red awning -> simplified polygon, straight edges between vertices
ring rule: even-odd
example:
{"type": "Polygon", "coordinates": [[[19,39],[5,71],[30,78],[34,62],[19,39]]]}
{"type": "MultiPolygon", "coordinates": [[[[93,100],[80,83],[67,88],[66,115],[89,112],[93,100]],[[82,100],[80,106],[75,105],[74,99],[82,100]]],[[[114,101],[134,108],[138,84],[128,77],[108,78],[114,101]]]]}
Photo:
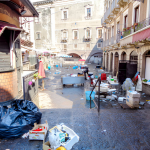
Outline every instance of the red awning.
{"type": "Polygon", "coordinates": [[[15,40],[17,38],[20,33],[21,33],[22,29],[18,28],[14,25],[8,23],[2,22],[0,22],[0,37],[4,32],[4,31],[8,30],[11,31],[15,31],[15,40]]]}
{"type": "Polygon", "coordinates": [[[133,35],[132,43],[133,41],[133,43],[139,41],[147,39],[145,38],[150,38],[150,28],[149,28],[145,30],[133,35]]]}

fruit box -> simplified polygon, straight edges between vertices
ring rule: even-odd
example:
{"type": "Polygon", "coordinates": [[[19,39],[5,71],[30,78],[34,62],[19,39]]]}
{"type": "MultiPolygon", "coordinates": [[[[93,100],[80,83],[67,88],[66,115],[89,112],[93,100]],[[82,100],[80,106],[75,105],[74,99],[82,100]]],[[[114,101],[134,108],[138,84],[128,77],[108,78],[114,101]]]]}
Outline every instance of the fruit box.
{"type": "Polygon", "coordinates": [[[48,125],[47,120],[45,124],[40,124],[34,123],[34,125],[33,129],[29,131],[29,140],[44,140],[46,136],[48,129],[48,125]]]}
{"type": "Polygon", "coordinates": [[[50,142],[49,141],[47,142],[43,142],[43,150],[52,150],[54,149],[50,148],[50,142]]]}

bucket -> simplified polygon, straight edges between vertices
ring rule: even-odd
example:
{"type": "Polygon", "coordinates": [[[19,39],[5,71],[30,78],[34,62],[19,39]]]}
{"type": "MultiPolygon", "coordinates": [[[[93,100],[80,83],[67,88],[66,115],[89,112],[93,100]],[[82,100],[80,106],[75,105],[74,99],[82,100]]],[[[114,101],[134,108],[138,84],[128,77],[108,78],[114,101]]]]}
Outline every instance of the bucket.
{"type": "Polygon", "coordinates": [[[90,93],[92,98],[91,100],[95,98],[95,92],[94,90],[91,95],[91,92],[92,91],[87,91],[85,92],[86,98],[86,100],[90,100],[90,93]]]}
{"type": "Polygon", "coordinates": [[[55,66],[58,68],[58,65],[55,66]]]}

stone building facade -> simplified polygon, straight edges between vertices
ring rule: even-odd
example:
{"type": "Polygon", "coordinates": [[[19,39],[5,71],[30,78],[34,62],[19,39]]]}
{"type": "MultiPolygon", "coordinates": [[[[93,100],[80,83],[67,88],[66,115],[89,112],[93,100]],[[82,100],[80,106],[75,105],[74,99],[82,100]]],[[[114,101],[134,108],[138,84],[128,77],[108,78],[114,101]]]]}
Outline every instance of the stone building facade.
{"type": "Polygon", "coordinates": [[[150,64],[150,34],[149,36],[150,28],[150,1],[148,0],[142,0],[138,1],[132,0],[105,0],[104,5],[104,13],[105,11],[103,18],[102,17],[101,22],[103,26],[103,38],[104,36],[103,43],[103,67],[114,75],[118,72],[119,63],[121,60],[128,61],[135,61],[137,64],[137,71],[139,71],[142,78],[150,79],[150,70],[149,72],[150,64]]]}
{"type": "Polygon", "coordinates": [[[45,49],[49,50],[54,53],[61,52],[59,53],[70,55],[74,57],[78,57],[94,62],[102,61],[102,33],[101,18],[103,14],[104,9],[103,8],[103,4],[104,6],[103,0],[71,0],[73,1],[67,0],[69,1],[58,1],[50,2],[46,1],[33,3],[39,13],[39,18],[36,18],[34,27],[35,29],[35,48],[40,49],[45,49]]]}

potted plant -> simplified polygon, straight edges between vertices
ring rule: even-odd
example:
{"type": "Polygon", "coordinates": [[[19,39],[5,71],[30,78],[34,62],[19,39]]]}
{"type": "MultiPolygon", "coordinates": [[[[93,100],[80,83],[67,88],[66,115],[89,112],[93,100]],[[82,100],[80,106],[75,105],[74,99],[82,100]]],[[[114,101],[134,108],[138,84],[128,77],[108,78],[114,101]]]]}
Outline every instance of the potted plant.
{"type": "Polygon", "coordinates": [[[127,27],[127,30],[131,29],[129,28],[131,27],[127,27]]]}
{"type": "Polygon", "coordinates": [[[35,80],[39,78],[40,79],[43,77],[39,76],[39,73],[37,73],[33,75],[34,79],[35,80]]]}
{"type": "Polygon", "coordinates": [[[123,28],[123,31],[126,31],[126,28],[123,28]]]}
{"type": "Polygon", "coordinates": [[[134,26],[137,26],[138,24],[139,23],[134,23],[134,26]]]}

